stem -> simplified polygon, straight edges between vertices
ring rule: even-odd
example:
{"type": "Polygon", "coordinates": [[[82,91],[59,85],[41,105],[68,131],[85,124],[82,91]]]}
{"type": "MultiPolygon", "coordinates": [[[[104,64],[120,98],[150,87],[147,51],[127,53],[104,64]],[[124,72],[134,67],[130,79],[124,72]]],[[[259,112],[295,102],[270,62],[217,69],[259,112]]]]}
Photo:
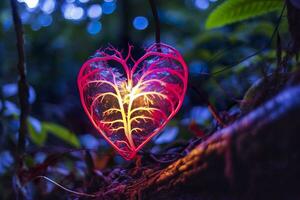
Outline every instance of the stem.
{"type": "Polygon", "coordinates": [[[18,63],[17,65],[19,78],[18,83],[18,95],[20,106],[20,119],[19,136],[18,141],[17,152],[20,156],[25,150],[25,140],[27,133],[28,130],[27,125],[27,118],[29,114],[30,107],[28,98],[29,96],[29,87],[26,78],[25,54],[24,48],[24,44],[23,29],[22,24],[19,13],[18,12],[17,4],[16,0],[10,0],[11,6],[14,25],[15,30],[16,34],[18,58],[18,63]]]}
{"type": "Polygon", "coordinates": [[[91,178],[94,174],[94,170],[95,168],[93,159],[89,150],[86,150],[85,153],[85,161],[87,168],[87,172],[88,174],[87,178],[91,178]]]}
{"type": "Polygon", "coordinates": [[[206,93],[200,88],[195,87],[197,86],[191,85],[191,89],[193,89],[197,95],[201,98],[201,101],[207,105],[210,112],[214,118],[218,123],[220,125],[224,127],[226,127],[226,123],[222,120],[217,110],[214,106],[209,100],[206,93]]]}
{"type": "Polygon", "coordinates": [[[235,67],[245,61],[255,56],[264,52],[267,48],[267,47],[271,45],[273,40],[276,35],[276,34],[278,31],[281,21],[283,17],[284,12],[286,8],[286,5],[284,5],[281,11],[281,13],[276,23],[276,25],[273,31],[270,39],[262,48],[255,52],[243,58],[232,65],[219,70],[209,75],[213,76],[218,75],[218,74],[228,70],[235,67]]]}
{"type": "Polygon", "coordinates": [[[150,5],[151,9],[155,24],[155,38],[157,46],[158,53],[159,52],[161,52],[160,43],[160,22],[157,10],[155,3],[155,0],[149,0],[150,5]]]}
{"type": "Polygon", "coordinates": [[[155,23],[155,30],[156,34],[155,35],[156,43],[158,43],[159,45],[160,41],[160,22],[157,10],[155,3],[155,0],[149,0],[149,1],[151,8],[152,13],[155,23]]]}
{"type": "Polygon", "coordinates": [[[209,101],[208,103],[208,108],[210,112],[214,118],[222,127],[226,127],[226,125],[221,118],[218,113],[218,112],[214,106],[209,101]]]}
{"type": "Polygon", "coordinates": [[[123,48],[127,47],[128,44],[131,40],[129,34],[130,26],[129,9],[131,8],[130,5],[130,1],[128,0],[122,0],[117,3],[120,3],[120,24],[121,22],[120,29],[119,37],[120,39],[120,44],[123,48]]]}
{"type": "Polygon", "coordinates": [[[92,198],[96,198],[98,196],[95,194],[91,194],[80,192],[75,191],[67,188],[53,180],[45,176],[37,176],[33,179],[39,179],[37,178],[44,179],[60,188],[65,191],[75,195],[77,196],[86,197],[92,198]]]}

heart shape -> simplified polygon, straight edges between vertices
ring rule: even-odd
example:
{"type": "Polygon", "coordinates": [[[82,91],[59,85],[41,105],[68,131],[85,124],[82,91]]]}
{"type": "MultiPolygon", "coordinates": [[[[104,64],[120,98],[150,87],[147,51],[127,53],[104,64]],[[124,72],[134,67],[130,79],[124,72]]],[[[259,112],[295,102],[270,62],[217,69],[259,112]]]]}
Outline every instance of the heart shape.
{"type": "Polygon", "coordinates": [[[131,53],[132,46],[129,46],[128,54],[126,58],[121,53],[111,46],[103,50],[99,50],[94,57],[84,63],[79,73],[77,80],[82,104],[86,113],[94,126],[113,147],[127,160],[132,159],[136,154],[138,150],[165,127],[167,123],[178,111],[182,104],[187,86],[188,72],[187,67],[180,53],[175,49],[167,45],[161,43],[150,46],[142,57],[136,61],[132,58],[131,53]]]}

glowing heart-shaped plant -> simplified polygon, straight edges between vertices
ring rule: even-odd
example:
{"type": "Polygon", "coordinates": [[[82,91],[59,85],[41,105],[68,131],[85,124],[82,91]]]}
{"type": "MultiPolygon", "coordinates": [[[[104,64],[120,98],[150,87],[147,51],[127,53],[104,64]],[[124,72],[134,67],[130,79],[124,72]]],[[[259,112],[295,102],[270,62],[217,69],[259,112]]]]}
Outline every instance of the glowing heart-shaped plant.
{"type": "Polygon", "coordinates": [[[132,46],[129,46],[128,55],[124,58],[122,53],[112,47],[97,51],[96,55],[92,58],[84,63],[78,75],[78,84],[82,105],[89,118],[95,127],[112,146],[127,160],[132,159],[140,148],[144,145],[154,136],[162,130],[170,119],[177,113],[182,104],[187,86],[188,71],[185,63],[179,52],[175,49],[167,45],[161,43],[150,46],[142,57],[136,61],[132,58],[131,53],[132,46]]]}

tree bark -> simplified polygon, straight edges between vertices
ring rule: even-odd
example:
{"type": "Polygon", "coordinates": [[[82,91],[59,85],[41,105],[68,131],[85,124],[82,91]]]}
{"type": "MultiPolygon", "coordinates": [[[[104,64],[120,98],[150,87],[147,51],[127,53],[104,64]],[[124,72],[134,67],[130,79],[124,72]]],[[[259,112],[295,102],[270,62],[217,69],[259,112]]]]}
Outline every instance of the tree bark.
{"type": "Polygon", "coordinates": [[[189,154],[166,167],[159,170],[148,169],[144,169],[139,177],[134,177],[131,181],[122,183],[114,188],[107,188],[105,195],[101,195],[101,199],[153,199],[157,200],[170,199],[180,200],[185,199],[193,200],[220,199],[299,199],[300,195],[299,187],[300,183],[300,147],[299,143],[300,139],[300,86],[286,90],[262,106],[228,127],[221,130],[192,150],[189,154]]]}
{"type": "MultiPolygon", "coordinates": [[[[19,123],[20,122],[19,128],[18,141],[16,154],[16,175],[22,169],[23,165],[23,156],[25,152],[26,141],[27,133],[28,135],[27,119],[29,115],[30,108],[29,99],[29,87],[26,76],[25,52],[24,45],[24,39],[22,23],[18,10],[17,0],[10,0],[12,14],[14,25],[16,36],[16,42],[18,57],[18,62],[17,66],[18,72],[18,94],[20,109],[19,123]]],[[[16,192],[16,199],[24,199],[25,197],[24,193],[17,183],[18,182],[17,178],[13,182],[16,192]]]]}
{"type": "Polygon", "coordinates": [[[29,114],[30,107],[29,100],[29,86],[27,82],[26,73],[25,57],[23,29],[21,19],[19,14],[16,0],[10,0],[11,4],[13,20],[16,34],[16,43],[18,55],[18,64],[17,64],[19,80],[18,81],[18,92],[20,107],[20,120],[19,118],[20,124],[19,130],[18,147],[18,154],[23,154],[25,150],[25,141],[28,130],[27,129],[27,118],[29,114]]]}

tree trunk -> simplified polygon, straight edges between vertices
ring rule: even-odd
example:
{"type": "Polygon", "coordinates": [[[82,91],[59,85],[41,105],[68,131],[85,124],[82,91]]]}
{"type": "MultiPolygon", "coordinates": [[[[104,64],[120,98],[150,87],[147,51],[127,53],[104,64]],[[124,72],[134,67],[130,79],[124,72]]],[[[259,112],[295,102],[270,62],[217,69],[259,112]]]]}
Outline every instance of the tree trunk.
{"type": "Polygon", "coordinates": [[[129,170],[128,175],[132,175],[132,180],[122,183],[117,186],[111,186],[105,189],[105,195],[101,195],[101,199],[153,199],[157,200],[170,199],[176,200],[187,199],[191,200],[220,199],[300,199],[300,193],[299,187],[300,183],[300,116],[300,86],[288,89],[232,125],[212,135],[213,136],[194,148],[189,154],[166,167],[158,170],[154,170],[149,168],[144,168],[140,176],[133,176],[133,170],[129,170]]]}

